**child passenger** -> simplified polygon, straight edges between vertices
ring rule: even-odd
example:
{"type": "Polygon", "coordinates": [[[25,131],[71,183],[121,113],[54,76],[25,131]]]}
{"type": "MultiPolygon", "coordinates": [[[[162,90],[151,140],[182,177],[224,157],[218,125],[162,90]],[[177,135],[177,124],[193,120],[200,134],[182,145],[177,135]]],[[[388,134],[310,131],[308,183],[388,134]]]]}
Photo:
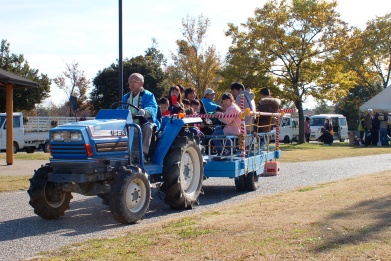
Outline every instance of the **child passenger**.
{"type": "Polygon", "coordinates": [[[158,102],[158,106],[159,105],[161,111],[162,117],[165,116],[169,116],[171,115],[171,111],[169,109],[169,100],[166,98],[165,97],[161,98],[158,102]]]}
{"type": "Polygon", "coordinates": [[[177,114],[181,112],[184,112],[182,101],[182,96],[180,90],[178,86],[174,86],[170,88],[168,97],[167,97],[169,101],[169,107],[168,109],[170,110],[171,114],[177,114]]]}
{"type": "MultiPolygon", "coordinates": [[[[226,125],[224,127],[218,125],[212,135],[240,135],[240,127],[241,121],[239,116],[235,117],[223,117],[218,119],[226,125]]],[[[235,102],[234,98],[231,93],[226,93],[222,95],[222,106],[225,110],[225,112],[215,112],[216,115],[231,115],[229,114],[237,115],[240,113],[240,108],[235,102]]],[[[227,155],[228,151],[227,150],[223,151],[222,140],[213,140],[216,147],[216,151],[217,151],[219,155],[227,155]]],[[[225,146],[230,147],[230,139],[227,139],[225,146]]]]}

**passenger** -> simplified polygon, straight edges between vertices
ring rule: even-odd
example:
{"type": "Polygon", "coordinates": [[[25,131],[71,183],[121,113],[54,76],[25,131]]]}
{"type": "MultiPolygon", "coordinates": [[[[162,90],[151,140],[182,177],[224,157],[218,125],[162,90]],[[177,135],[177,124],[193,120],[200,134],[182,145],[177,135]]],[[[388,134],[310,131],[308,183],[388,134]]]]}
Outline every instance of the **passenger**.
{"type": "Polygon", "coordinates": [[[332,134],[327,130],[325,128],[321,128],[322,135],[318,138],[318,141],[323,142],[325,146],[331,146],[334,140],[334,138],[332,134]]]}
{"type": "Polygon", "coordinates": [[[197,112],[201,111],[200,110],[200,102],[198,100],[194,99],[195,100],[190,101],[190,107],[191,107],[193,111],[193,115],[195,113],[197,116],[198,114],[197,112]]]}
{"type": "Polygon", "coordinates": [[[165,97],[161,98],[158,102],[158,104],[160,108],[162,117],[166,116],[170,116],[171,115],[171,111],[169,109],[169,100],[166,98],[165,97]]]}
{"type": "MultiPolygon", "coordinates": [[[[198,116],[197,110],[198,111],[199,111],[200,103],[198,100],[193,100],[190,102],[190,106],[192,113],[189,115],[194,116],[198,116]]],[[[195,135],[199,136],[203,136],[204,135],[200,128],[200,127],[202,123],[200,124],[194,124],[194,126],[188,128],[195,135]]]]}
{"type": "Polygon", "coordinates": [[[177,85],[176,85],[179,89],[182,97],[184,97],[184,90],[185,90],[183,86],[179,84],[177,85]]]}
{"type": "MultiPolygon", "coordinates": [[[[213,135],[239,135],[240,131],[241,119],[238,117],[229,117],[225,118],[223,117],[218,119],[226,125],[224,127],[218,125],[213,133],[213,135]]],[[[228,115],[233,114],[235,115],[240,113],[241,111],[239,107],[235,102],[233,95],[229,93],[225,93],[222,97],[223,108],[226,108],[225,112],[216,112],[215,115],[228,115]]],[[[228,151],[226,150],[223,151],[222,142],[221,140],[213,140],[218,155],[228,155],[228,151]]],[[[226,142],[225,146],[230,147],[231,145],[229,138],[226,142]]]]}
{"type": "MultiPolygon", "coordinates": [[[[241,103],[241,97],[245,96],[244,97],[244,109],[249,108],[252,112],[256,112],[256,107],[254,99],[255,95],[254,94],[251,90],[245,90],[245,89],[244,85],[238,82],[234,82],[236,83],[231,84],[230,89],[231,87],[231,93],[240,109],[241,103]]],[[[246,129],[248,133],[251,133],[254,128],[253,127],[253,117],[248,115],[245,119],[246,129]]]]}
{"type": "Polygon", "coordinates": [[[190,101],[195,100],[193,99],[197,99],[197,93],[195,88],[193,87],[189,87],[185,89],[184,94],[185,92],[185,96],[184,98],[189,100],[190,101]]]}
{"type": "Polygon", "coordinates": [[[201,100],[204,105],[204,106],[206,113],[214,113],[218,107],[220,107],[219,105],[214,102],[215,97],[215,93],[213,89],[209,88],[205,90],[204,94],[204,98],[201,99],[201,100]]]}
{"type": "Polygon", "coordinates": [[[135,123],[140,125],[142,131],[143,143],[143,149],[145,156],[149,153],[149,149],[151,141],[152,133],[154,126],[158,129],[160,128],[160,123],[158,119],[157,120],[158,105],[153,94],[149,91],[143,88],[144,82],[144,77],[139,73],[134,73],[129,76],[128,83],[130,91],[123,96],[123,102],[126,102],[135,106],[140,109],[138,111],[132,107],[127,108],[132,111],[132,114],[138,116],[134,121],[135,123]]]}
{"type": "MultiPolygon", "coordinates": [[[[260,96],[261,98],[258,104],[258,111],[261,112],[277,113],[281,102],[279,99],[271,97],[269,89],[266,87],[262,87],[260,91],[260,96]]],[[[257,132],[269,132],[272,128],[271,116],[262,116],[262,115],[258,118],[257,123],[257,132]]]]}
{"type": "MultiPolygon", "coordinates": [[[[200,128],[202,132],[206,135],[211,135],[213,132],[213,128],[211,127],[213,124],[213,123],[210,119],[206,118],[202,118],[202,122],[203,121],[200,125],[200,128]]],[[[190,87],[185,89],[185,99],[187,99],[191,102],[193,100],[197,100],[197,93],[195,88],[194,87],[190,87]]],[[[199,110],[195,112],[198,114],[206,114],[206,111],[202,102],[203,101],[198,100],[199,104],[200,102],[199,110]]]]}
{"type": "Polygon", "coordinates": [[[193,111],[190,106],[190,101],[187,99],[183,99],[182,101],[186,115],[190,115],[194,112],[193,111]]]}
{"type": "Polygon", "coordinates": [[[167,97],[169,101],[169,109],[172,115],[173,114],[177,114],[181,112],[184,112],[184,110],[182,102],[182,96],[179,87],[175,86],[174,86],[170,88],[168,97],[167,97]]]}

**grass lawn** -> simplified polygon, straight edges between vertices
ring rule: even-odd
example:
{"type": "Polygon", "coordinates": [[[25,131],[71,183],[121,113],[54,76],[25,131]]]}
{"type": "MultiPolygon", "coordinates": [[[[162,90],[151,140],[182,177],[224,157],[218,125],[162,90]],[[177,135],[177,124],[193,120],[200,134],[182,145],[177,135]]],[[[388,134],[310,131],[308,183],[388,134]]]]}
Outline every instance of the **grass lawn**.
{"type": "Polygon", "coordinates": [[[159,223],[148,224],[135,227],[130,226],[128,231],[115,237],[90,240],[43,254],[34,260],[326,260],[391,260],[391,203],[391,172],[383,172],[375,174],[296,190],[268,196],[264,196],[227,207],[218,207],[203,213],[180,218],[172,218],[159,223]]]}
{"type": "Polygon", "coordinates": [[[350,146],[347,142],[341,143],[337,142],[330,146],[326,146],[316,143],[294,144],[281,144],[280,148],[282,152],[281,155],[280,162],[291,162],[323,160],[338,158],[351,157],[391,153],[391,147],[382,147],[372,146],[368,147],[350,146]]]}

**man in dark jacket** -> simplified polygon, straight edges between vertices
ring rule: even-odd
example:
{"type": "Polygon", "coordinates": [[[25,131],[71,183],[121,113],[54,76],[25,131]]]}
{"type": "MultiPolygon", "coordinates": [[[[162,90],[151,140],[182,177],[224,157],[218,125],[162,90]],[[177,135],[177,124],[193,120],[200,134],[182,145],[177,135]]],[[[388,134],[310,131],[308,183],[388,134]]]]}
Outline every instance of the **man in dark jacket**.
{"type": "Polygon", "coordinates": [[[381,122],[379,118],[379,113],[376,112],[374,117],[372,121],[372,127],[371,131],[372,137],[372,145],[374,145],[376,146],[379,140],[379,136],[380,126],[381,122]]]}
{"type": "Polygon", "coordinates": [[[334,140],[334,139],[333,135],[328,131],[324,129],[326,128],[321,128],[322,135],[318,138],[318,142],[319,141],[324,143],[324,145],[331,146],[334,140]]]}
{"type": "Polygon", "coordinates": [[[370,145],[372,140],[372,136],[371,132],[372,126],[372,119],[373,111],[372,109],[368,109],[368,111],[365,117],[364,118],[365,137],[365,145],[366,147],[370,145]]]}
{"type": "MultiPolygon", "coordinates": [[[[261,112],[268,112],[277,113],[281,102],[279,99],[271,97],[269,89],[266,87],[262,87],[260,93],[261,99],[258,104],[258,111],[261,112]]],[[[265,116],[261,115],[261,116],[257,118],[258,131],[256,132],[268,132],[272,129],[271,124],[273,124],[273,122],[271,122],[271,116],[265,116]]]]}

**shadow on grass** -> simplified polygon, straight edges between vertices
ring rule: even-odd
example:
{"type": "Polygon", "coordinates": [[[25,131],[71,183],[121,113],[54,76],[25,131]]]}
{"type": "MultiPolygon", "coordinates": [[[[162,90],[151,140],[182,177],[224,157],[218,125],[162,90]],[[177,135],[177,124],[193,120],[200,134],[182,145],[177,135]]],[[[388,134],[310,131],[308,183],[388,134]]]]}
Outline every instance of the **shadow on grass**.
{"type": "Polygon", "coordinates": [[[315,246],[312,251],[316,253],[329,251],[340,248],[345,245],[356,245],[360,243],[365,243],[380,236],[379,234],[390,228],[391,224],[391,196],[379,198],[372,200],[366,200],[348,208],[344,209],[329,216],[324,220],[319,223],[321,228],[330,227],[329,233],[325,233],[325,243],[315,246]],[[349,227],[345,227],[338,222],[343,219],[343,224],[350,224],[349,227]],[[357,224],[357,220],[363,220],[362,223],[357,224]],[[342,227],[343,231],[338,231],[338,227],[342,227]],[[350,219],[352,222],[348,223],[350,219]]]}

